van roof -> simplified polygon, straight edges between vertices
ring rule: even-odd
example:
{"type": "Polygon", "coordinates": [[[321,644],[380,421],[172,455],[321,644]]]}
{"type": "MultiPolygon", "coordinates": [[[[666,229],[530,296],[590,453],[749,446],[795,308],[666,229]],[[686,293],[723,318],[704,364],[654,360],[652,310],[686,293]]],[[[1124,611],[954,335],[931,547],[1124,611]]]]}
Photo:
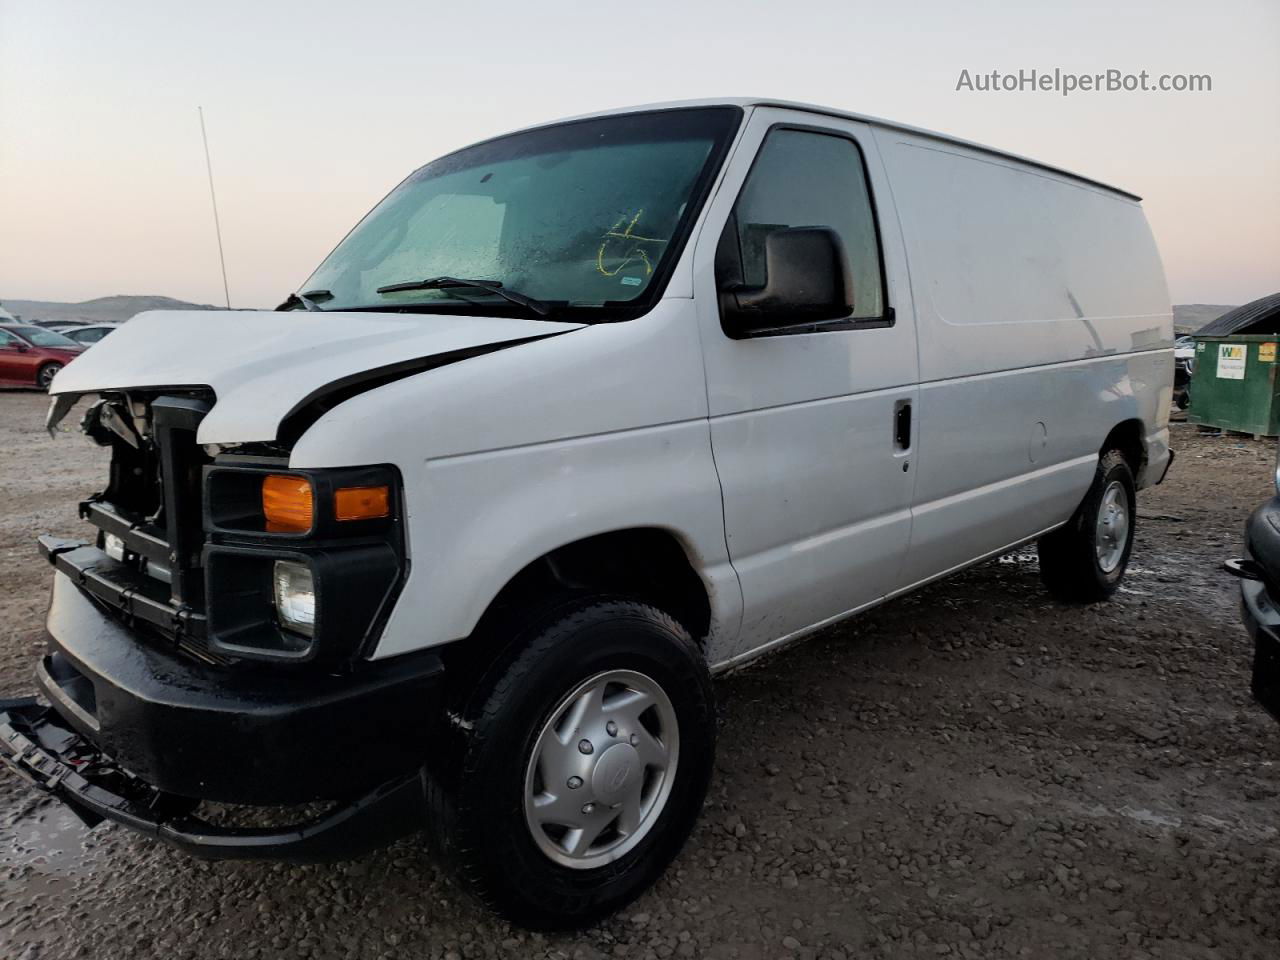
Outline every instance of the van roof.
{"type": "Polygon", "coordinates": [[[771,98],[730,97],[661,102],[612,109],[566,118],[557,122],[644,111],[720,105],[731,105],[745,108],[760,106],[781,108],[863,122],[886,128],[899,130],[941,141],[956,144],[1031,166],[1097,187],[1135,201],[1141,201],[1141,197],[1129,191],[1057,166],[1010,152],[939,132],[873,116],[817,105],[771,98]]]}

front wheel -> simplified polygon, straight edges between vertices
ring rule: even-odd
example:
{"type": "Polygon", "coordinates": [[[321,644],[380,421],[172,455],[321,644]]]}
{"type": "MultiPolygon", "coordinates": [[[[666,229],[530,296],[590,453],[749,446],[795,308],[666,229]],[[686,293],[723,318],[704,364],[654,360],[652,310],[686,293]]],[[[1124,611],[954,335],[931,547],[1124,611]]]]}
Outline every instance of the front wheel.
{"type": "Polygon", "coordinates": [[[488,673],[464,715],[470,727],[457,772],[428,775],[429,819],[436,840],[463,879],[486,902],[516,924],[543,930],[583,926],[625,905],[647,888],[679,852],[701,809],[713,763],[715,728],[714,699],[706,663],[686,629],[657,608],[629,600],[595,599],[562,609],[515,644],[515,652],[488,673]]]}
{"type": "Polygon", "coordinates": [[[1041,578],[1051,593],[1059,599],[1076,602],[1094,602],[1107,599],[1118,589],[1132,551],[1136,511],[1136,487],[1131,470],[1120,452],[1112,449],[1100,458],[1091,487],[1068,523],[1041,538],[1038,543],[1041,578]]]}
{"type": "Polygon", "coordinates": [[[47,392],[51,386],[54,378],[64,365],[58,362],[51,362],[45,364],[39,368],[36,377],[36,386],[47,392]]]}

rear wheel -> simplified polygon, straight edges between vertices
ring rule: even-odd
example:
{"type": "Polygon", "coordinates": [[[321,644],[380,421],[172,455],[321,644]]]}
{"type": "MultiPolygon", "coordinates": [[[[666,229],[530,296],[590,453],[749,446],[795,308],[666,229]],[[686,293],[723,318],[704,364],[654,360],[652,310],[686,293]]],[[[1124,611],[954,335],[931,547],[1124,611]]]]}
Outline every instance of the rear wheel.
{"type": "Polygon", "coordinates": [[[1111,450],[1100,458],[1090,490],[1068,523],[1040,539],[1038,545],[1041,578],[1051,593],[1060,599],[1077,602],[1095,602],[1109,598],[1119,587],[1131,553],[1135,528],[1136,488],[1131,470],[1120,451],[1111,450]]]}
{"type": "Polygon", "coordinates": [[[658,877],[681,848],[700,811],[711,772],[714,750],[714,700],[708,672],[698,647],[681,624],[654,607],[629,600],[596,598],[563,608],[529,632],[482,681],[463,719],[470,727],[455,774],[445,770],[428,773],[429,820],[436,841],[463,879],[482,899],[512,921],[528,927],[550,929],[583,926],[631,901],[658,877]]]}
{"type": "Polygon", "coordinates": [[[51,362],[43,365],[39,368],[36,378],[36,385],[43,390],[48,391],[52,383],[54,378],[64,365],[59,362],[51,362]]]}

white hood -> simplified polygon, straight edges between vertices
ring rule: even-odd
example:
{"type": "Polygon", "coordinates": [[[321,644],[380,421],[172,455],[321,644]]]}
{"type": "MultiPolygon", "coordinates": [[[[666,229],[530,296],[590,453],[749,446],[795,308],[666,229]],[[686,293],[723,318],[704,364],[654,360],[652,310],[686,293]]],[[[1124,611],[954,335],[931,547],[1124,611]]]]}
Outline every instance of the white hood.
{"type": "Polygon", "coordinates": [[[274,440],[281,420],[302,400],[327,385],[374,369],[446,353],[570,331],[582,325],[524,319],[427,314],[362,313],[287,311],[155,311],[139,315],[70,363],[55,377],[51,394],[78,395],[120,388],[207,386],[213,389],[217,402],[200,426],[197,440],[203,444],[274,440]]]}

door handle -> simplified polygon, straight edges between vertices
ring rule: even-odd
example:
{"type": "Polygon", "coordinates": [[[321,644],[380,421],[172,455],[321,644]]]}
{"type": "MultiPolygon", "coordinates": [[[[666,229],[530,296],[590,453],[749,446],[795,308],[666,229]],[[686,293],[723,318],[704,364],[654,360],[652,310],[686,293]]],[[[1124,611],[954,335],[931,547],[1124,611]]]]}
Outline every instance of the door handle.
{"type": "Polygon", "coordinates": [[[894,438],[896,448],[900,450],[908,450],[911,445],[912,413],[912,405],[910,401],[899,401],[895,407],[894,416],[894,438]]]}

